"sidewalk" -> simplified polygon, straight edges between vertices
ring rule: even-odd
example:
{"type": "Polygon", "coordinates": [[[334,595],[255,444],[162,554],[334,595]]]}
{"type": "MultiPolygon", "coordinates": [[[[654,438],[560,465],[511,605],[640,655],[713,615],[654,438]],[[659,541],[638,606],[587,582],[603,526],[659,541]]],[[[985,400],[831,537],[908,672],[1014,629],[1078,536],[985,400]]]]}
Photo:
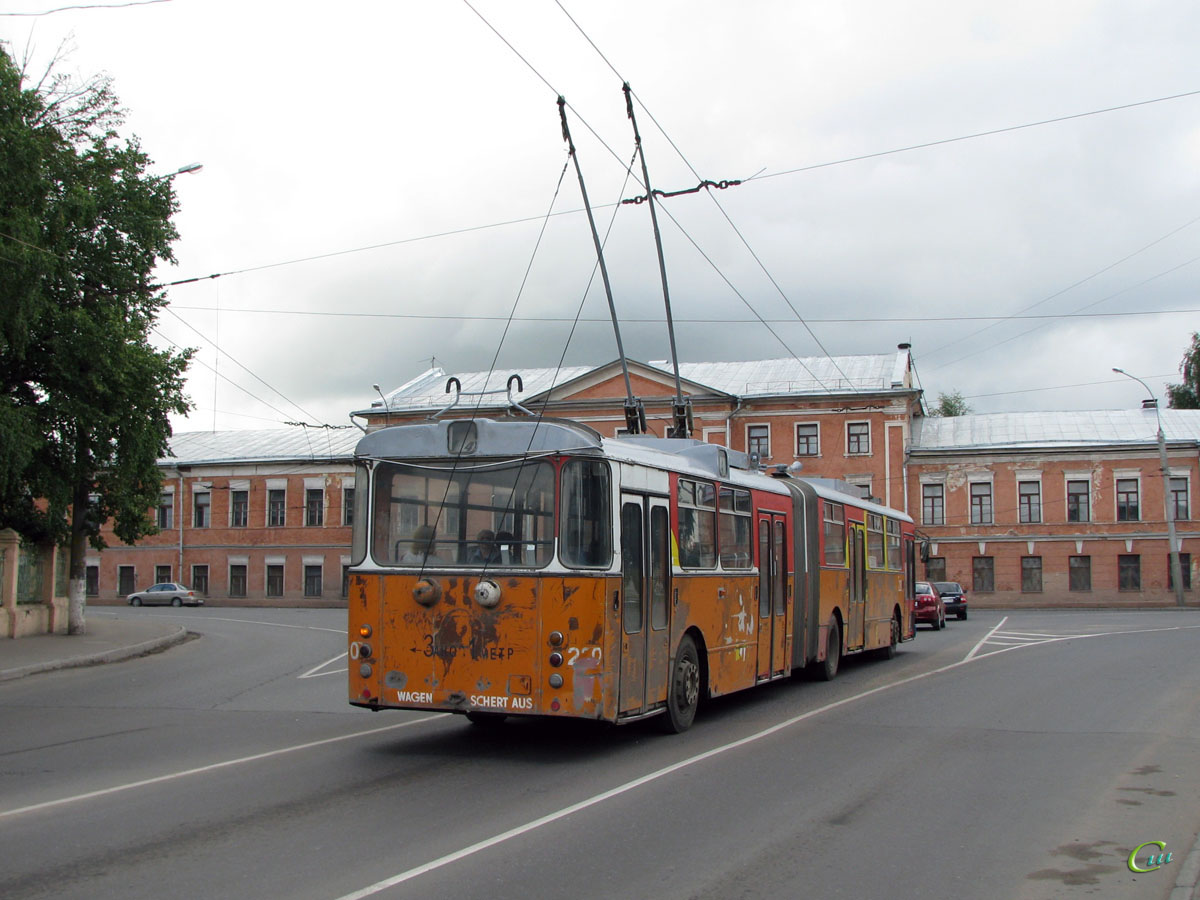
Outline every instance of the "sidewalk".
{"type": "Polygon", "coordinates": [[[86,633],[81,635],[33,635],[14,639],[0,638],[0,682],[54,670],[114,662],[154,652],[181,642],[187,638],[186,629],[180,625],[144,618],[122,618],[105,615],[89,615],[86,619],[86,633]]]}

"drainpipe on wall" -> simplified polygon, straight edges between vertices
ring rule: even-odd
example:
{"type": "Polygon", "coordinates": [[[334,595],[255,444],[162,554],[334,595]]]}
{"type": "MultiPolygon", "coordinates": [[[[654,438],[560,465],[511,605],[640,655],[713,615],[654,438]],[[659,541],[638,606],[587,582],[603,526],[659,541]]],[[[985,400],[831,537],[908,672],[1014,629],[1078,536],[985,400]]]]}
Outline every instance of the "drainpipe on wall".
{"type": "Polygon", "coordinates": [[[738,413],[742,406],[742,400],[738,396],[734,408],[730,413],[726,420],[726,443],[725,445],[727,449],[732,449],[732,420],[738,413]]]}

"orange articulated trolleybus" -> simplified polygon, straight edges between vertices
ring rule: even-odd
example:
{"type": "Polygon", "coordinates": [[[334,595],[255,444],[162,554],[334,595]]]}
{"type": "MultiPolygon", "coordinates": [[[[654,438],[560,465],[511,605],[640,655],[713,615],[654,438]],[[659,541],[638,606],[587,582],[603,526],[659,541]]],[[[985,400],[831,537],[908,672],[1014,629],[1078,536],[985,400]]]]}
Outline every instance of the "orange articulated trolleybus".
{"type": "Polygon", "coordinates": [[[451,711],[490,723],[509,715],[581,717],[620,723],[658,715],[671,732],[688,729],[703,699],[731,693],[808,668],[832,679],[842,656],[867,650],[891,657],[899,642],[913,638],[912,588],[915,574],[915,529],[909,516],[786,472],[763,473],[742,453],[691,439],[605,438],[586,426],[562,420],[509,418],[437,421],[383,428],[364,436],[356,449],[356,502],[349,593],[349,701],[361,707],[451,711]]]}

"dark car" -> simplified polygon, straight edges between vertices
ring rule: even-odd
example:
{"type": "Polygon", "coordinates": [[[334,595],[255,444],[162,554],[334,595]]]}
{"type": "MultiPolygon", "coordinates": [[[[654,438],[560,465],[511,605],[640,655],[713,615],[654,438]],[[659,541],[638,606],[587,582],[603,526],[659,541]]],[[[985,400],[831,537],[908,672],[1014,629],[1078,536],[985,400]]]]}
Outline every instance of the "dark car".
{"type": "Polygon", "coordinates": [[[204,599],[184,585],[177,583],[158,583],[145,590],[128,595],[128,601],[131,606],[154,605],[170,605],[178,607],[184,605],[203,605],[204,599]]]}
{"type": "Polygon", "coordinates": [[[955,614],[958,620],[966,620],[968,616],[968,607],[966,597],[967,591],[957,582],[934,582],[933,585],[941,595],[947,614],[955,614]]]}
{"type": "Polygon", "coordinates": [[[916,582],[915,587],[915,610],[914,621],[929,623],[935,631],[945,627],[946,609],[938,589],[928,582],[916,582]]]}

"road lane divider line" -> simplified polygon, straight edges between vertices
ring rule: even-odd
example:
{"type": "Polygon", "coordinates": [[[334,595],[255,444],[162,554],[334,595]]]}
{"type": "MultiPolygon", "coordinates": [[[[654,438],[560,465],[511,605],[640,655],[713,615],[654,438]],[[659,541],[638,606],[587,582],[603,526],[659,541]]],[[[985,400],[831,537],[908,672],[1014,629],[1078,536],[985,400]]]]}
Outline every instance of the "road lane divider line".
{"type": "MultiPolygon", "coordinates": [[[[956,662],[866,690],[792,717],[760,731],[685,759],[453,852],[341,896],[335,900],[361,900],[551,824],[705,761],[757,742],[807,720],[866,698],[998,655],[1002,650],[976,657],[974,653],[987,639],[986,635],[968,656],[956,662]]],[[[1093,637],[1183,630],[1200,627],[1196,625],[1114,632],[1083,637],[1093,637]]],[[[994,633],[1007,619],[1007,615],[989,634],[994,633]]],[[[1031,644],[1022,644],[1004,648],[1010,650],[1031,644]]],[[[1075,639],[1071,636],[1060,640],[1075,639]]]]}
{"type": "Polygon", "coordinates": [[[54,808],[152,785],[163,783],[235,766],[272,758],[286,754],[410,727],[453,715],[449,713],[440,713],[418,719],[397,724],[309,742],[189,769],[128,783],[8,810],[0,810],[0,820],[42,810],[54,808]]]}

